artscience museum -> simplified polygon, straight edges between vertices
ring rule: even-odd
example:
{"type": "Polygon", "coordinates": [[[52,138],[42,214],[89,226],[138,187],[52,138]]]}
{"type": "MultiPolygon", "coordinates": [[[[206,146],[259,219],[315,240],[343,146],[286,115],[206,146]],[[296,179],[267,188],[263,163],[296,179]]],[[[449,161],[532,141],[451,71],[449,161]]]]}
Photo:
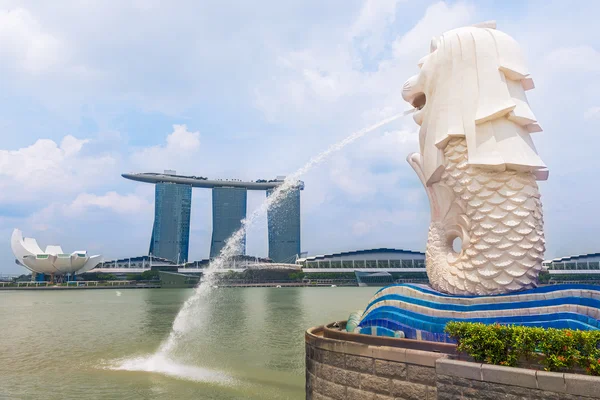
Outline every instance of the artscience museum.
{"type": "Polygon", "coordinates": [[[15,229],[12,234],[11,241],[11,248],[18,264],[25,267],[33,272],[36,276],[36,280],[44,280],[44,276],[49,276],[51,280],[59,276],[71,276],[84,273],[92,269],[103,261],[100,255],[89,256],[85,250],[78,250],[71,253],[65,253],[60,246],[54,245],[48,245],[45,250],[42,250],[34,238],[24,238],[22,233],[19,229],[15,229]]]}

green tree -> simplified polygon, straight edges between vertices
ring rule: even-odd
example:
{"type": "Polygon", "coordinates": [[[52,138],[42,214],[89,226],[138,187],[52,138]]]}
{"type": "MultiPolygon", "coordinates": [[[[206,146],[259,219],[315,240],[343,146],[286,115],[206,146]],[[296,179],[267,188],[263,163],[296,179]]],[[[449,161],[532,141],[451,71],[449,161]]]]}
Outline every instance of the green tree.
{"type": "Polygon", "coordinates": [[[293,272],[288,275],[290,280],[297,281],[303,281],[301,280],[305,277],[305,273],[301,272],[293,272]]]}
{"type": "Polygon", "coordinates": [[[116,276],[113,274],[97,274],[97,279],[101,281],[106,281],[117,280],[116,276]]]}
{"type": "Polygon", "coordinates": [[[148,270],[146,271],[144,271],[140,276],[142,281],[143,280],[158,280],[159,278],[159,272],[156,270],[148,270]]]}

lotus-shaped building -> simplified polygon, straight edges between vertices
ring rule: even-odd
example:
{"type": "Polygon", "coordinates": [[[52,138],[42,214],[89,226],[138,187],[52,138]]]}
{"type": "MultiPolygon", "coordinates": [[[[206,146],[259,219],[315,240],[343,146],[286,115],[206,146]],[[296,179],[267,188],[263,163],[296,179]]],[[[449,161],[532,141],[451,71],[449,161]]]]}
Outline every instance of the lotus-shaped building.
{"type": "Polygon", "coordinates": [[[19,229],[15,229],[12,234],[11,241],[11,247],[18,263],[35,273],[53,276],[58,275],[68,275],[85,273],[93,268],[103,261],[101,255],[88,256],[87,251],[75,251],[69,254],[64,252],[60,246],[52,245],[48,245],[44,252],[39,246],[37,242],[34,238],[24,238],[22,233],[19,229]]]}

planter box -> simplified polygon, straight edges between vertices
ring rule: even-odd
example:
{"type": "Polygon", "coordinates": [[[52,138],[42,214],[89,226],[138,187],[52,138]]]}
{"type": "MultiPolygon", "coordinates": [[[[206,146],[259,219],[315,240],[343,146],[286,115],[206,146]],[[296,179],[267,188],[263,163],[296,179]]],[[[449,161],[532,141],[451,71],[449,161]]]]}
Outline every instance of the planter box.
{"type": "MultiPolygon", "coordinates": [[[[391,399],[396,398],[422,400],[447,399],[498,399],[503,398],[524,399],[600,399],[600,377],[560,372],[549,372],[531,369],[499,366],[477,363],[458,353],[454,345],[403,339],[375,337],[344,332],[342,321],[336,329],[331,324],[310,329],[305,333],[306,351],[306,399],[391,399]]],[[[527,367],[538,367],[541,358],[522,363],[527,367]]]]}

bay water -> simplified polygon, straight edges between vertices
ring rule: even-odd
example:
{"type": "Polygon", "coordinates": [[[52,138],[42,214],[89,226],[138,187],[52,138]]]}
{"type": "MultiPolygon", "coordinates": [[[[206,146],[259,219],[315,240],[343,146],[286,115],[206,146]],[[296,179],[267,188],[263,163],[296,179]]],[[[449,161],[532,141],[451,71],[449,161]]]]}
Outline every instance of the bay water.
{"type": "Polygon", "coordinates": [[[192,293],[192,289],[140,289],[116,291],[111,290],[17,291],[0,291],[0,399],[304,399],[304,333],[307,328],[338,320],[345,320],[352,311],[364,308],[377,288],[318,287],[313,288],[215,288],[206,300],[197,304],[194,324],[171,352],[169,360],[156,360],[160,365],[149,366],[147,371],[140,371],[140,364],[149,354],[153,354],[169,334],[175,317],[184,302],[192,293]]]}

